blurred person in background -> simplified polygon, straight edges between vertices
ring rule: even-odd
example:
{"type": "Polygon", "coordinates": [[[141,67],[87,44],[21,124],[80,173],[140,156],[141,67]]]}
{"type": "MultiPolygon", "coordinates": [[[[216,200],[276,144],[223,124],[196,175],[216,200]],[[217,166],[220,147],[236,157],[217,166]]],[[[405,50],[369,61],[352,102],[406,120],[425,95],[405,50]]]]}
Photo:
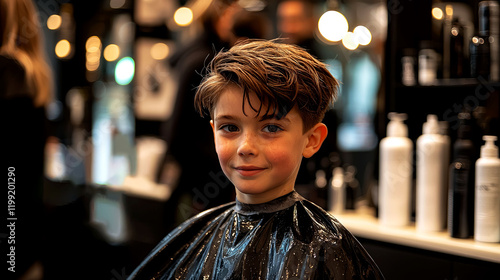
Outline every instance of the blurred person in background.
{"type": "Polygon", "coordinates": [[[174,220],[168,222],[173,226],[202,211],[227,202],[233,201],[235,196],[233,184],[223,175],[214,147],[213,132],[195,110],[193,103],[196,90],[202,79],[205,68],[214,56],[220,51],[226,50],[241,39],[270,39],[272,27],[269,20],[262,11],[250,11],[243,8],[239,5],[237,0],[212,0],[210,5],[198,20],[202,28],[198,36],[186,45],[181,45],[178,52],[171,57],[169,67],[174,70],[179,78],[173,114],[165,124],[163,134],[168,146],[165,162],[172,160],[180,166],[181,172],[175,189],[167,206],[167,213],[176,213],[175,217],[169,214],[174,220]]]}
{"type": "Polygon", "coordinates": [[[7,262],[2,261],[2,274],[7,271],[10,279],[17,279],[28,271],[41,257],[40,251],[42,235],[43,202],[42,198],[44,171],[44,149],[47,135],[46,126],[45,108],[51,100],[52,94],[52,88],[51,71],[46,61],[42,47],[43,41],[37,10],[31,0],[0,0],[0,130],[2,134],[2,145],[0,157],[2,162],[3,181],[10,184],[3,189],[4,206],[11,205],[10,211],[2,211],[16,220],[2,220],[12,226],[8,228],[10,237],[14,233],[15,239],[10,239],[7,246],[7,239],[2,239],[2,260],[9,254],[15,253],[15,257],[8,256],[7,262]],[[10,248],[6,253],[5,248],[10,248]],[[8,271],[10,267],[14,268],[8,271]]]}
{"type": "Polygon", "coordinates": [[[235,14],[232,28],[232,32],[233,38],[231,41],[231,46],[236,45],[239,41],[249,39],[272,39],[272,24],[270,20],[266,14],[262,11],[249,11],[245,9],[241,9],[240,11],[235,14]]]}
{"type": "Polygon", "coordinates": [[[315,13],[316,1],[312,0],[280,0],[277,6],[277,29],[279,37],[283,38],[283,42],[300,46],[307,50],[308,52],[316,57],[320,57],[320,51],[314,36],[315,31],[317,27],[318,19],[315,13]]]}
{"type": "MultiPolygon", "coordinates": [[[[303,48],[316,58],[322,59],[321,48],[315,37],[318,22],[319,18],[316,13],[316,6],[319,2],[315,0],[280,0],[276,7],[277,30],[279,38],[285,43],[297,45],[303,48]]],[[[331,161],[338,157],[337,134],[338,118],[333,108],[326,112],[323,122],[330,128],[329,132],[324,144],[318,152],[312,157],[303,160],[297,179],[297,191],[307,198],[326,209],[326,201],[323,194],[317,192],[326,191],[313,188],[316,177],[316,172],[321,169],[326,172],[327,179],[330,178],[334,166],[340,163],[331,161]]]]}
{"type": "MultiPolygon", "coordinates": [[[[173,161],[179,165],[180,173],[176,186],[167,204],[166,215],[169,219],[167,227],[172,227],[203,210],[234,200],[234,189],[231,183],[224,175],[220,166],[214,149],[213,134],[211,129],[195,110],[194,105],[194,98],[197,86],[200,84],[205,67],[218,52],[229,48],[230,44],[234,39],[232,29],[234,17],[241,9],[236,0],[213,0],[205,11],[198,19],[201,29],[197,36],[185,45],[180,45],[177,52],[169,60],[170,67],[176,74],[178,78],[178,85],[174,110],[171,117],[165,123],[162,133],[168,147],[164,162],[173,161]]],[[[160,170],[160,181],[162,176],[163,170],[160,170]]]]}

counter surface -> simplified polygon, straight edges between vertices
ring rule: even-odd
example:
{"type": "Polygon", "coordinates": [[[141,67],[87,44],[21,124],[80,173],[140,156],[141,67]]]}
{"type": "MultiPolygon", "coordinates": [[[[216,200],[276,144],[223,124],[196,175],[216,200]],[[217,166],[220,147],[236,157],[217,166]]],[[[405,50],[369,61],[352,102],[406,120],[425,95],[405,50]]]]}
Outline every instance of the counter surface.
{"type": "Polygon", "coordinates": [[[459,239],[450,237],[447,231],[428,233],[421,233],[416,231],[414,224],[404,227],[388,227],[380,225],[377,218],[369,214],[363,214],[351,212],[334,215],[348,230],[356,236],[363,238],[422,249],[449,254],[491,262],[500,263],[500,243],[490,243],[476,242],[473,238],[467,239],[459,239]]]}

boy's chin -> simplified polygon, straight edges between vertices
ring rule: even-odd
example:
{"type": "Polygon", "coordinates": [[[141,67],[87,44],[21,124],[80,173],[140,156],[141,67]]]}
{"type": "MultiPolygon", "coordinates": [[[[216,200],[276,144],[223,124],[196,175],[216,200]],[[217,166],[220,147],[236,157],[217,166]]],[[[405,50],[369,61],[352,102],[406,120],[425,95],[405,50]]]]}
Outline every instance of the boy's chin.
{"type": "Polygon", "coordinates": [[[263,203],[274,199],[282,196],[294,190],[289,190],[281,187],[277,188],[262,188],[262,186],[256,187],[252,187],[248,186],[242,187],[236,187],[237,197],[240,202],[249,203],[263,203]]]}
{"type": "Polygon", "coordinates": [[[247,187],[236,187],[236,192],[241,193],[239,194],[244,195],[257,196],[262,194],[266,192],[265,191],[257,188],[247,187]]]}

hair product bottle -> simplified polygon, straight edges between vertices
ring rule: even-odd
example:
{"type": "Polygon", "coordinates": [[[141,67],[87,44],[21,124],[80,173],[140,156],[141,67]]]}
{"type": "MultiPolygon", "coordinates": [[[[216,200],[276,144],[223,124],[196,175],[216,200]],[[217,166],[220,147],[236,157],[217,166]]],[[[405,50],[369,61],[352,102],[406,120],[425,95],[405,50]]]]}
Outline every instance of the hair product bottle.
{"type": "Polygon", "coordinates": [[[413,86],[417,84],[417,74],[416,76],[417,70],[417,51],[414,49],[408,49],[408,48],[403,50],[403,55],[401,59],[402,71],[402,84],[406,86],[413,86]]]}
{"type": "Polygon", "coordinates": [[[443,23],[443,78],[447,79],[450,78],[461,78],[465,76],[466,56],[465,55],[465,29],[459,18],[454,12],[453,5],[451,4],[445,4],[445,17],[443,23]]]}
{"type": "Polygon", "coordinates": [[[331,179],[330,186],[328,204],[328,210],[334,214],[340,214],[345,211],[346,203],[346,194],[344,178],[344,171],[342,167],[336,167],[333,171],[332,181],[331,179]]]}
{"type": "MultiPolygon", "coordinates": [[[[442,136],[441,140],[444,146],[443,167],[442,165],[444,177],[442,176],[444,188],[447,190],[449,183],[449,175],[448,177],[450,162],[450,156],[452,148],[451,147],[451,140],[449,134],[449,125],[447,121],[440,121],[438,122],[439,128],[439,132],[442,136]]],[[[448,199],[447,197],[448,193],[446,192],[445,191],[444,203],[447,204],[448,199]]]]}
{"type": "Polygon", "coordinates": [[[464,38],[465,34],[465,30],[463,26],[459,20],[456,17],[452,22],[451,30],[449,35],[450,37],[450,78],[462,78],[468,75],[468,63],[465,52],[465,40],[464,38]]]}
{"type": "Polygon", "coordinates": [[[449,164],[445,159],[447,154],[445,141],[443,140],[443,136],[439,132],[439,127],[438,120],[436,115],[427,115],[427,121],[423,125],[423,134],[417,139],[416,146],[417,153],[416,166],[416,229],[420,232],[427,232],[440,231],[444,229],[446,222],[446,205],[447,185],[444,184],[445,180],[443,176],[447,176],[447,172],[444,172],[444,166],[449,164]]]}
{"type": "Polygon", "coordinates": [[[345,168],[344,177],[343,175],[345,190],[345,209],[348,210],[356,210],[356,204],[358,199],[359,189],[359,182],[356,178],[356,170],[355,166],[351,165],[350,165],[345,168]]]}
{"type": "Polygon", "coordinates": [[[497,140],[496,136],[486,135],[482,138],[487,142],[481,148],[481,153],[480,158],[476,161],[475,196],[475,214],[474,237],[476,241],[487,242],[500,242],[500,160],[498,157],[498,147],[493,143],[497,140]]]}
{"type": "Polygon", "coordinates": [[[436,51],[434,50],[432,42],[428,41],[421,41],[421,48],[419,52],[418,59],[418,83],[421,85],[431,85],[435,83],[437,78],[437,73],[438,55],[436,51]]]}
{"type": "Polygon", "coordinates": [[[312,197],[314,198],[314,202],[319,206],[324,209],[327,210],[327,199],[328,187],[327,189],[328,182],[325,171],[321,169],[320,169],[316,171],[314,185],[314,191],[312,197]]]}
{"type": "Polygon", "coordinates": [[[468,238],[473,236],[474,218],[474,183],[475,167],[474,163],[477,158],[477,154],[475,146],[471,138],[472,128],[470,124],[470,113],[459,113],[460,124],[458,129],[457,138],[453,147],[453,161],[450,166],[448,208],[448,229],[451,237],[460,238],[468,238]]]}
{"type": "Polygon", "coordinates": [[[412,178],[413,168],[412,164],[413,158],[413,143],[408,137],[408,131],[407,127],[403,122],[406,118],[406,114],[400,114],[392,112],[387,115],[390,120],[387,127],[387,137],[381,140],[380,144],[379,169],[379,220],[382,225],[389,226],[405,226],[410,223],[411,213],[411,208],[412,178]]]}
{"type": "Polygon", "coordinates": [[[499,56],[500,55],[499,50],[499,5],[497,1],[479,1],[478,14],[479,23],[478,30],[478,35],[472,37],[470,45],[470,64],[472,77],[481,77],[487,80],[498,81],[500,77],[499,56]]]}

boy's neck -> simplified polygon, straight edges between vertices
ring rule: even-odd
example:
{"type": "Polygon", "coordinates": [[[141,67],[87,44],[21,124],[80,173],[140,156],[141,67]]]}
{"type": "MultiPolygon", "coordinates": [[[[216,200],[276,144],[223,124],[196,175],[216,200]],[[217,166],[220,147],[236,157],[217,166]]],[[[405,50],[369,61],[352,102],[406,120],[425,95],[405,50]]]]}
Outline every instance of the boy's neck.
{"type": "Polygon", "coordinates": [[[285,195],[290,193],[290,192],[294,191],[294,187],[292,185],[291,187],[283,188],[272,189],[267,191],[263,193],[253,194],[249,194],[243,193],[237,190],[236,188],[236,199],[241,202],[243,203],[250,204],[259,204],[268,202],[285,195]]]}

